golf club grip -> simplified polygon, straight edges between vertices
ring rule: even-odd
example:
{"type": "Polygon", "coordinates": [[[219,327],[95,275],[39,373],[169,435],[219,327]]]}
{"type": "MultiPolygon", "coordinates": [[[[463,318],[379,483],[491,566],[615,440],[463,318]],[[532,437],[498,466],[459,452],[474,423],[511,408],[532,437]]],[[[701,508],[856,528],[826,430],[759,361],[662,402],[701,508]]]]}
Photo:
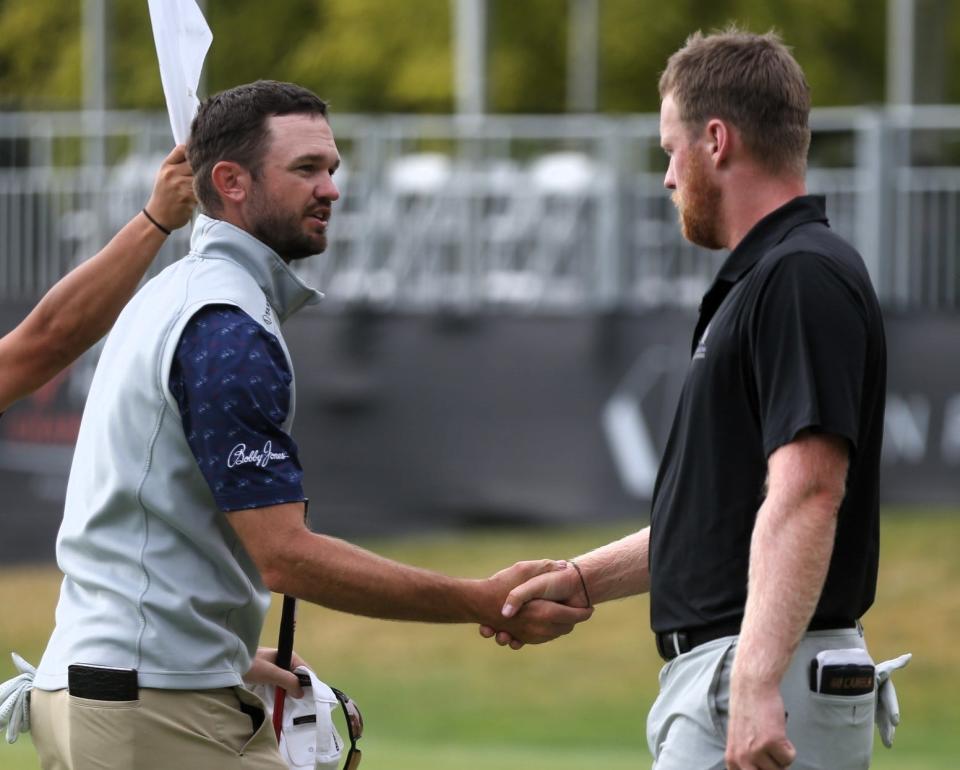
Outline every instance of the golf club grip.
{"type": "Polygon", "coordinates": [[[291,669],[296,621],[296,598],[288,595],[284,595],[280,625],[276,661],[276,665],[285,670],[291,669]]]}
{"type": "MultiPolygon", "coordinates": [[[[277,651],[275,662],[277,666],[285,670],[291,670],[296,620],[296,597],[285,594],[283,599],[277,651]]],[[[286,692],[283,688],[278,686],[275,692],[273,716],[273,724],[276,736],[279,744],[282,729],[282,722],[286,692]]],[[[309,500],[304,500],[304,523],[308,521],[309,500]]]]}
{"type": "MultiPolygon", "coordinates": [[[[296,619],[296,597],[284,595],[281,617],[276,660],[276,665],[285,670],[291,669],[296,619]]],[[[273,724],[278,743],[282,729],[282,722],[286,692],[283,688],[278,686],[275,693],[273,716],[273,724]]]]}

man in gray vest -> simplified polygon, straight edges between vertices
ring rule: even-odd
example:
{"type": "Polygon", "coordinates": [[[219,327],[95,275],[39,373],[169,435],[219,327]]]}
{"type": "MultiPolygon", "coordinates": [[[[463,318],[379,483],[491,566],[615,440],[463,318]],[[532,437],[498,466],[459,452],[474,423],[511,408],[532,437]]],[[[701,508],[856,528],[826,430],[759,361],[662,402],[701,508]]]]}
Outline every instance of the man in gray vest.
{"type": "MultiPolygon", "coordinates": [[[[340,161],[323,100],[295,84],[260,81],[216,94],[201,105],[192,127],[188,155],[202,212],[195,225],[190,254],[149,283],[128,306],[109,337],[89,393],[69,481],[64,519],[58,540],[58,562],[65,575],[53,634],[35,677],[31,716],[34,741],[46,770],[84,766],[94,756],[99,768],[284,768],[260,701],[243,686],[244,679],[277,684],[300,696],[297,678],[270,665],[270,652],[256,650],[272,590],[340,610],[376,617],[437,622],[503,623],[498,611],[511,587],[557,564],[549,561],[525,563],[484,580],[459,580],[389,561],[343,541],[310,532],[304,524],[305,499],[296,445],[290,436],[295,404],[293,367],[279,327],[294,311],[321,298],[291,271],[289,262],[324,251],[333,204],[340,198],[333,178],[340,161]]],[[[592,611],[535,601],[507,625],[513,637],[534,643],[568,631],[592,611]]]]}

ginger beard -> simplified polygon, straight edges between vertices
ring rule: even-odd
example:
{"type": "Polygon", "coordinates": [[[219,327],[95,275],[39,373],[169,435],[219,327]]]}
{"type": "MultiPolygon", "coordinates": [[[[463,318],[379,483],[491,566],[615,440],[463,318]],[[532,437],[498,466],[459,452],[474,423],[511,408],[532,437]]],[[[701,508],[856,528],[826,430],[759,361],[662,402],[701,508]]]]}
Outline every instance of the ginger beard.
{"type": "Polygon", "coordinates": [[[682,184],[679,183],[670,198],[678,210],[682,234],[690,243],[710,249],[716,250],[724,247],[720,235],[721,200],[722,196],[720,188],[710,178],[707,168],[707,161],[701,152],[693,152],[690,157],[690,162],[685,174],[685,179],[682,184]]]}

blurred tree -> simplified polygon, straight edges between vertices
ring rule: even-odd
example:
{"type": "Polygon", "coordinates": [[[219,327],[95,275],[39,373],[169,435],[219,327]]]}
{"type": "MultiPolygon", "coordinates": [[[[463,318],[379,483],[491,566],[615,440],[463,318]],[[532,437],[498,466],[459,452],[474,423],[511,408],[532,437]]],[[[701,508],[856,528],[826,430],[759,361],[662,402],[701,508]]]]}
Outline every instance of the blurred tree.
{"type": "MultiPolygon", "coordinates": [[[[270,3],[259,0],[205,0],[205,13],[215,36],[204,76],[207,93],[260,77],[296,80],[330,99],[337,112],[372,111],[448,112],[453,104],[451,49],[451,0],[286,0],[270,3]]],[[[736,20],[755,32],[776,27],[793,48],[810,81],[816,106],[869,103],[883,101],[886,12],[877,0],[601,0],[600,110],[610,112],[652,111],[658,107],[657,78],[669,54],[695,29],[711,30],[736,20]]],[[[72,108],[82,104],[81,0],[0,0],[0,104],[19,107],[72,108]]],[[[490,108],[496,112],[561,112],[564,108],[568,1],[564,0],[490,0],[490,108]]],[[[161,108],[163,101],[145,0],[111,0],[110,105],[117,107],[161,108]]],[[[953,100],[960,98],[960,84],[951,75],[960,57],[960,3],[950,2],[943,33],[947,58],[945,93],[953,100]]]]}
{"type": "MultiPolygon", "coordinates": [[[[314,0],[284,0],[272,3],[261,0],[205,0],[204,14],[215,37],[206,59],[203,75],[207,93],[260,78],[287,79],[292,61],[305,36],[320,24],[320,4],[314,0]]],[[[113,6],[111,23],[113,34],[111,64],[114,77],[111,103],[117,107],[163,107],[163,97],[146,0],[110,0],[113,6]]]]}
{"type": "Polygon", "coordinates": [[[883,99],[885,36],[885,14],[878,0],[743,0],[672,0],[668,4],[655,0],[604,0],[601,19],[602,52],[601,73],[601,108],[610,111],[655,111],[659,106],[657,82],[669,55],[682,45],[687,36],[698,29],[705,33],[733,22],[755,33],[774,28],[781,34],[804,69],[813,93],[814,104],[820,106],[877,102],[883,99]]]}
{"type": "Polygon", "coordinates": [[[490,108],[491,112],[524,113],[561,113],[565,110],[566,92],[565,83],[567,24],[567,0],[490,0],[490,57],[489,66],[490,108]]]}
{"type": "Polygon", "coordinates": [[[42,108],[79,106],[82,100],[82,50],[80,32],[81,3],[58,0],[34,0],[28,3],[21,0],[0,0],[0,108],[27,107],[42,108]]]}
{"type": "Polygon", "coordinates": [[[331,101],[336,112],[373,111],[450,112],[453,101],[450,0],[352,0],[348,2],[326,1],[310,3],[317,9],[312,26],[291,25],[288,29],[290,51],[287,57],[286,77],[312,88],[331,101]]]}

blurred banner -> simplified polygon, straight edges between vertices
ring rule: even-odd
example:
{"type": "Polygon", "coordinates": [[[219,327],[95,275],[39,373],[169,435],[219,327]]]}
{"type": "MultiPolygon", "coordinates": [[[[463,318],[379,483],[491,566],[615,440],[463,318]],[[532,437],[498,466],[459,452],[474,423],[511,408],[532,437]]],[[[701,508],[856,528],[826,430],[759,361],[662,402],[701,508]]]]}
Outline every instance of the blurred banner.
{"type": "MultiPolygon", "coordinates": [[[[471,314],[301,313],[284,330],[295,362],[298,390],[295,433],[305,471],[314,529],[346,537],[383,535],[431,529],[513,523],[571,523],[627,518],[640,527],[647,518],[649,497],[688,359],[694,316],[681,310],[652,313],[572,316],[471,314]]],[[[960,333],[960,318],[887,314],[890,365],[882,493],[884,504],[956,505],[960,498],[960,357],[955,352],[960,333]]],[[[68,372],[13,409],[0,422],[1,563],[52,558],[73,444],[97,352],[93,350],[68,372]]],[[[7,330],[28,312],[28,305],[0,309],[0,324],[7,330]]]]}

